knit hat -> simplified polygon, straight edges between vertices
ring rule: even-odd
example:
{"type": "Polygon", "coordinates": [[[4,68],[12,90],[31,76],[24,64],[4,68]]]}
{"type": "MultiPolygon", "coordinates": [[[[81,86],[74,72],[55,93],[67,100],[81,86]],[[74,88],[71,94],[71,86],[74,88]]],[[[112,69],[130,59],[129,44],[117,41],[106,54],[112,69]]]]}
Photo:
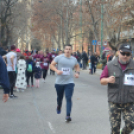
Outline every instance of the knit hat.
{"type": "Polygon", "coordinates": [[[20,52],[20,49],[18,48],[17,47],[16,52],[20,52]]]}

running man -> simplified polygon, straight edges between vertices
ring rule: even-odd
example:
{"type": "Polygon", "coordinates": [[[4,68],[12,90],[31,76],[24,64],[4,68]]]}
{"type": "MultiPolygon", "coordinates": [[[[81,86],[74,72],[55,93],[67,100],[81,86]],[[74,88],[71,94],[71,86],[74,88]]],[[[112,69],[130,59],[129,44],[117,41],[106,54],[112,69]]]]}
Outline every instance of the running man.
{"type": "Polygon", "coordinates": [[[62,54],[56,57],[55,58],[52,62],[50,66],[51,70],[54,70],[57,74],[55,85],[56,90],[57,94],[57,114],[60,114],[61,112],[62,102],[64,94],[65,91],[66,103],[67,103],[66,110],[66,120],[67,122],[71,121],[71,117],[70,117],[72,105],[72,99],[75,83],[74,85],[73,73],[73,69],[75,69],[75,78],[79,78],[80,72],[79,63],[78,65],[77,60],[76,58],[71,56],[72,50],[72,46],[70,45],[66,45],[64,49],[64,54],[62,54]],[[57,63],[57,67],[56,69],[56,65],[57,63]]]}

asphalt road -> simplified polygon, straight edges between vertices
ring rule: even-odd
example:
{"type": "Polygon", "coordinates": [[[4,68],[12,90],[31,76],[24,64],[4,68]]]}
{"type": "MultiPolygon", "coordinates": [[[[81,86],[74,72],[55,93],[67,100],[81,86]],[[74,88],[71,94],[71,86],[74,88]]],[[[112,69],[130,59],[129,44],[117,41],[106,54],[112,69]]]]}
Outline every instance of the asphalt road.
{"type": "MultiPolygon", "coordinates": [[[[68,123],[65,122],[65,111],[66,103],[64,98],[62,109],[62,113],[59,115],[56,114],[56,92],[54,86],[55,76],[48,75],[45,84],[41,79],[39,89],[35,88],[28,88],[25,92],[21,93],[15,93],[18,97],[18,99],[11,99],[6,103],[0,102],[0,134],[110,134],[110,126],[108,113],[107,92],[106,86],[101,86],[99,80],[99,74],[93,75],[89,75],[87,71],[82,71],[79,79],[75,79],[75,88],[73,98],[72,118],[72,122],[68,123]]],[[[0,92],[0,97],[2,100],[2,89],[0,92]]]]}

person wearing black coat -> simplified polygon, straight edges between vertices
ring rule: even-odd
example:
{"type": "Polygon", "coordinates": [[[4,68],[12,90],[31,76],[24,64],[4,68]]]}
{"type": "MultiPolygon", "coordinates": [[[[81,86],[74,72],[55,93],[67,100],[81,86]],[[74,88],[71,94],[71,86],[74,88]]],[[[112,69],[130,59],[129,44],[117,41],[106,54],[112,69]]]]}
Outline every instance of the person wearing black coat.
{"type": "Polygon", "coordinates": [[[77,57],[77,60],[80,67],[81,69],[81,54],[77,49],[77,55],[76,53],[77,57]]]}
{"type": "Polygon", "coordinates": [[[100,63],[102,63],[102,71],[104,69],[107,63],[107,60],[106,53],[105,51],[102,55],[101,60],[100,58],[100,63]]]}
{"type": "Polygon", "coordinates": [[[82,66],[83,70],[87,69],[88,57],[86,52],[84,51],[83,50],[82,57],[82,66]]]}
{"type": "Polygon", "coordinates": [[[96,71],[97,58],[96,54],[92,54],[91,58],[90,56],[91,66],[91,74],[95,73],[96,71]]]}

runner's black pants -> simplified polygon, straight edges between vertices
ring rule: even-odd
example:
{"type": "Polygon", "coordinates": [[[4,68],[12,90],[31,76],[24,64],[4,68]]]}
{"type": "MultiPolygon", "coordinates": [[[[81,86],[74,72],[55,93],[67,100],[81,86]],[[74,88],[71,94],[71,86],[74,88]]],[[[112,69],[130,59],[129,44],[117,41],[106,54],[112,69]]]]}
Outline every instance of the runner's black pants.
{"type": "Polygon", "coordinates": [[[49,70],[43,69],[43,77],[44,81],[47,75],[47,71],[49,70]]]}
{"type": "Polygon", "coordinates": [[[13,94],[13,89],[15,85],[16,77],[16,72],[14,71],[9,71],[8,74],[10,84],[11,94],[12,96],[13,94]]]}

